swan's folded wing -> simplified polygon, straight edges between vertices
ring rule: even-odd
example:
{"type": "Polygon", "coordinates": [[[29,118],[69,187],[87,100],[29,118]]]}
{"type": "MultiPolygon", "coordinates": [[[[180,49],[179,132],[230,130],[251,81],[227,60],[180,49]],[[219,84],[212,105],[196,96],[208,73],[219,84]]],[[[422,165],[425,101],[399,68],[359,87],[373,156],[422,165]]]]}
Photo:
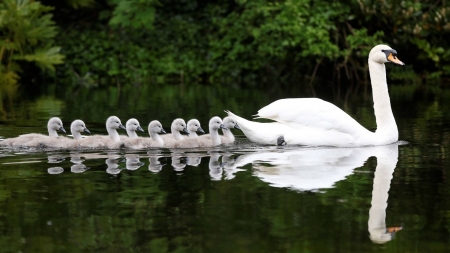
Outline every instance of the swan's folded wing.
{"type": "Polygon", "coordinates": [[[313,98],[302,98],[300,99],[282,99],[274,102],[259,110],[257,116],[260,118],[264,118],[271,119],[297,129],[301,129],[304,127],[311,127],[326,130],[333,130],[354,135],[360,133],[365,133],[370,132],[355,120],[342,110],[334,105],[321,99],[313,98]]]}

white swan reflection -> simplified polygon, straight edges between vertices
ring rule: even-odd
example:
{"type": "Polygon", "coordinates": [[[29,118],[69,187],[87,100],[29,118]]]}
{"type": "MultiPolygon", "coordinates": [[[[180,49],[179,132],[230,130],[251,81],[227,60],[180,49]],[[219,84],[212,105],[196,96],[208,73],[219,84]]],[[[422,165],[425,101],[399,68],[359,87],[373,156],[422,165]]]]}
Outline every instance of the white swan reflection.
{"type": "Polygon", "coordinates": [[[385,221],[388,196],[391,181],[398,159],[398,143],[384,146],[357,148],[303,148],[294,150],[278,149],[265,150],[240,156],[235,161],[232,169],[236,170],[248,164],[252,164],[253,174],[263,181],[268,183],[274,187],[290,188],[301,191],[319,191],[324,189],[333,187],[336,182],[343,180],[348,176],[353,173],[354,169],[363,166],[369,157],[375,156],[377,159],[377,164],[373,186],[371,206],[369,213],[368,228],[371,240],[375,243],[385,243],[391,240],[396,232],[402,229],[399,227],[386,227],[385,221]]]}

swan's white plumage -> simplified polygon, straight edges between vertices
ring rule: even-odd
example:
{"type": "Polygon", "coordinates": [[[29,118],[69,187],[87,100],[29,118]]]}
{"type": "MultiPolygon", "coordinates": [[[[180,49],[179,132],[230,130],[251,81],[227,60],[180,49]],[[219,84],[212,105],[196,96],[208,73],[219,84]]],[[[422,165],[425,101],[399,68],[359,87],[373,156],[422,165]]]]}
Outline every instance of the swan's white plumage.
{"type": "Polygon", "coordinates": [[[257,117],[270,119],[277,122],[271,123],[260,123],[247,120],[232,113],[228,112],[237,122],[247,137],[252,141],[264,144],[277,144],[278,137],[283,136],[287,144],[297,144],[301,145],[351,147],[371,145],[381,145],[393,143],[398,140],[398,131],[392,111],[387,87],[386,74],[384,63],[391,61],[400,65],[405,65],[396,58],[396,51],[385,45],[378,45],[371,50],[368,61],[373,93],[375,115],[377,122],[377,130],[374,134],[365,128],[341,109],[330,103],[317,98],[283,99],[274,102],[264,107],[258,111],[257,117]]]}

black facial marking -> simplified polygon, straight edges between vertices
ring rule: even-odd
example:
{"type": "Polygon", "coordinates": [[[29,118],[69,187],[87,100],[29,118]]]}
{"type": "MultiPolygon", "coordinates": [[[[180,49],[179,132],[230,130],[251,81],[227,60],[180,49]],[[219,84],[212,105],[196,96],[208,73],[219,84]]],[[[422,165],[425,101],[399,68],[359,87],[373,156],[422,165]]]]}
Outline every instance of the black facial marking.
{"type": "Polygon", "coordinates": [[[397,55],[397,54],[396,50],[392,49],[388,49],[390,50],[381,50],[384,54],[385,52],[386,58],[392,53],[392,54],[394,57],[395,59],[397,55]]]}

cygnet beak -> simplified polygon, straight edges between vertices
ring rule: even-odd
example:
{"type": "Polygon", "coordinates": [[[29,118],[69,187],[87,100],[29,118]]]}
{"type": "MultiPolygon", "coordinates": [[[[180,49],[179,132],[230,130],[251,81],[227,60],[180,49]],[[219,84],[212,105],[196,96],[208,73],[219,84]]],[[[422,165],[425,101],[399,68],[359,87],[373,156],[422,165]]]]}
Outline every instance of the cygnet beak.
{"type": "Polygon", "coordinates": [[[142,128],[141,126],[138,126],[137,130],[143,132],[145,132],[142,128]]]}
{"type": "Polygon", "coordinates": [[[200,127],[199,127],[196,132],[200,133],[205,134],[204,130],[200,127]]]}
{"type": "Polygon", "coordinates": [[[126,130],[126,128],[121,124],[120,123],[119,128],[126,130]]]}
{"type": "Polygon", "coordinates": [[[162,127],[160,133],[161,134],[166,134],[166,132],[162,127]]]}
{"type": "Polygon", "coordinates": [[[66,133],[65,129],[61,126],[58,130],[63,132],[66,133]]]}
{"type": "Polygon", "coordinates": [[[220,129],[223,129],[228,130],[228,128],[226,128],[222,123],[220,126],[220,129]]]}
{"type": "Polygon", "coordinates": [[[90,134],[92,133],[86,128],[84,128],[84,132],[86,132],[90,134]]]}
{"type": "Polygon", "coordinates": [[[234,127],[234,128],[242,131],[242,130],[238,124],[236,123],[234,127]]]}
{"type": "Polygon", "coordinates": [[[183,128],[182,132],[187,134],[188,136],[190,133],[186,127],[184,128],[183,128]]]}

